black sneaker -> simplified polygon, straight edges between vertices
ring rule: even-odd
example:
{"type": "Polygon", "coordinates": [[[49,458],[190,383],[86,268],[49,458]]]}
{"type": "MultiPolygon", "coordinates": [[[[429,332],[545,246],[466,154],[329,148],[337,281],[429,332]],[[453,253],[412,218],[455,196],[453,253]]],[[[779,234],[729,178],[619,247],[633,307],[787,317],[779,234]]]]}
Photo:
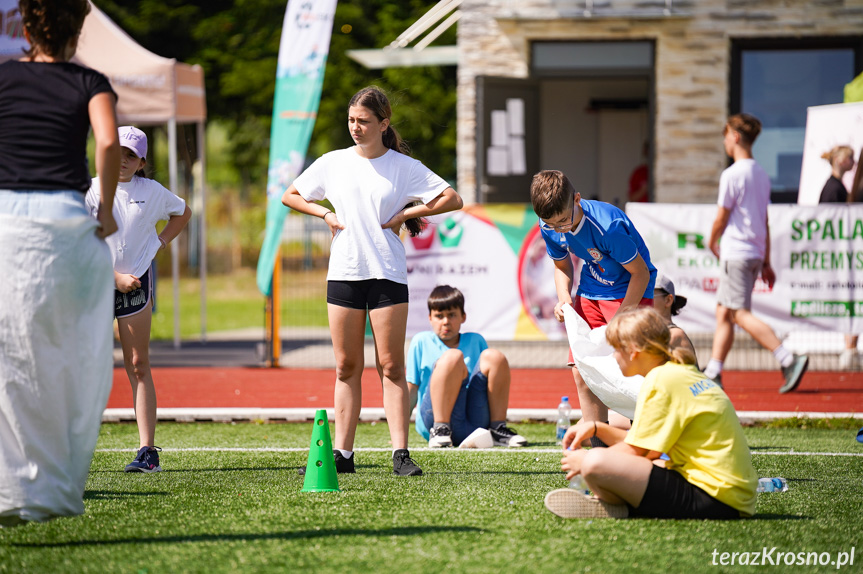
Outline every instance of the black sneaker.
{"type": "MultiPolygon", "coordinates": [[[[342,474],[355,473],[354,456],[347,458],[344,457],[339,450],[333,449],[336,470],[338,474],[342,474]]],[[[301,476],[305,476],[306,472],[306,467],[298,467],[298,474],[301,476]]]]}
{"type": "Polygon", "coordinates": [[[337,473],[342,474],[355,473],[354,457],[353,455],[349,458],[344,457],[339,450],[334,449],[333,453],[334,453],[335,464],[337,473]]]}
{"type": "Polygon", "coordinates": [[[430,430],[429,447],[432,448],[445,448],[453,446],[452,438],[452,431],[450,425],[443,425],[439,426],[435,426],[430,430]]]}
{"type": "Polygon", "coordinates": [[[397,449],[393,455],[393,473],[399,476],[418,476],[422,475],[422,470],[410,457],[408,449],[397,449]]]}
{"type": "Polygon", "coordinates": [[[786,382],[779,390],[780,395],[796,389],[808,367],[808,355],[793,355],[793,362],[787,367],[783,367],[781,370],[786,382]]]}
{"type": "Polygon", "coordinates": [[[159,472],[162,470],[159,464],[159,457],[158,453],[162,449],[158,447],[150,447],[146,446],[139,449],[135,459],[125,467],[125,472],[137,472],[150,473],[159,472]]]}
{"type": "Polygon", "coordinates": [[[504,423],[495,428],[489,429],[493,438],[495,446],[514,447],[522,447],[527,445],[527,442],[526,438],[518,434],[515,430],[508,427],[504,423]]]}

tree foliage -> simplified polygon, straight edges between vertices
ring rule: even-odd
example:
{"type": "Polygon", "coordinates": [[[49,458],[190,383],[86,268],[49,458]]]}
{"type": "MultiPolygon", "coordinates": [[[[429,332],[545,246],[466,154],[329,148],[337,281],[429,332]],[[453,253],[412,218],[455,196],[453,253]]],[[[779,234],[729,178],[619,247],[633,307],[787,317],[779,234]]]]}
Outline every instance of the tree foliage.
{"type": "MultiPolygon", "coordinates": [[[[96,4],[141,45],[159,55],[203,66],[205,74],[209,118],[227,124],[231,160],[244,182],[258,186],[265,183],[278,49],[287,0],[96,0],[96,4]]],[[[455,179],[456,103],[456,67],[395,68],[384,70],[368,70],[346,56],[350,49],[383,48],[434,5],[434,0],[339,0],[320,108],[308,155],[314,158],[327,151],[351,145],[346,122],[346,107],[353,93],[372,83],[386,90],[394,107],[393,123],[413,149],[413,155],[449,181],[455,179]]],[[[437,45],[455,44],[454,28],[435,41],[437,45]]]]}

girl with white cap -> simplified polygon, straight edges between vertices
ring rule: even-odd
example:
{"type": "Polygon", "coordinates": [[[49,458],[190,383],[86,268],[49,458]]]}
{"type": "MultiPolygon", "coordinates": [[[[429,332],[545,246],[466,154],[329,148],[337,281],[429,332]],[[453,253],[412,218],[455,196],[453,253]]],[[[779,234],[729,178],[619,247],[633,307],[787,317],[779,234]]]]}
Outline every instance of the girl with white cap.
{"type": "Polygon", "coordinates": [[[655,283],[653,304],[654,308],[667,322],[671,337],[670,342],[671,348],[684,347],[695,356],[695,348],[688,336],[683,330],[673,322],[673,316],[678,315],[680,311],[687,303],[687,297],[676,295],[674,284],[668,276],[659,273],[655,283]]]}
{"type": "MultiPolygon", "coordinates": [[[[133,402],[139,434],[139,447],[135,460],[125,467],[126,472],[160,472],[158,450],[155,446],[156,402],[155,388],[149,362],[149,344],[153,303],[152,297],[153,285],[149,270],[155,255],[180,233],[191,217],[191,211],[184,201],[154,180],[144,177],[147,151],[147,137],[141,130],[131,126],[123,126],[118,129],[121,151],[121,164],[113,211],[118,225],[118,232],[106,240],[112,255],[115,282],[114,313],[117,320],[125,367],[132,388],[133,402]],[[168,220],[160,234],[155,231],[156,222],[168,220]]],[[[92,210],[97,207],[98,178],[95,178],[86,198],[92,210]]]]}

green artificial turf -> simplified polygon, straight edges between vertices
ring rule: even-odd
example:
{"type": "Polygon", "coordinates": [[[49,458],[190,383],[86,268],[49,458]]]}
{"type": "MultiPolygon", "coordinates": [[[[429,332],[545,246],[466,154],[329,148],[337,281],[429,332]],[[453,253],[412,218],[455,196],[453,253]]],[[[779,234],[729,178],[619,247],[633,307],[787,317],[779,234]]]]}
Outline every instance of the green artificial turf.
{"type": "MultiPolygon", "coordinates": [[[[392,475],[387,424],[361,424],[357,437],[357,475],[339,475],[340,493],[304,493],[296,468],[306,463],[312,424],[277,423],[261,424],[178,423],[158,425],[156,442],[162,446],[162,473],[147,475],[122,473],[137,444],[137,431],[132,424],[104,424],[85,493],[85,515],[0,530],[0,572],[355,572],[666,572],[737,571],[748,567],[712,565],[725,552],[753,552],[776,547],[776,552],[829,552],[831,560],[855,547],[855,563],[842,570],[860,572],[863,561],[859,527],[863,501],[863,458],[852,456],[813,456],[789,452],[863,453],[849,429],[746,428],[755,467],[760,476],[784,476],[789,482],[789,492],[759,495],[756,518],[731,522],[647,520],[563,520],[544,510],[543,497],[549,490],[565,486],[550,424],[514,425],[535,446],[525,449],[427,451],[411,430],[415,460],[425,469],[423,477],[401,478],[392,475]]],[[[836,566],[779,566],[755,567],[757,571],[836,571],[836,566]]]]}

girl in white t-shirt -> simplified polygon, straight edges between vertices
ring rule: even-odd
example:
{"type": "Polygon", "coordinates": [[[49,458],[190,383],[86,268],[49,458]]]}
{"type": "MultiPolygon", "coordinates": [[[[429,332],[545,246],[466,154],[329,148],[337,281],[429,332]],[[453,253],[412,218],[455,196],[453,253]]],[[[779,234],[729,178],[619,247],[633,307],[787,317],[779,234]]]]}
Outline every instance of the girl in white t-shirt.
{"type": "MultiPolygon", "coordinates": [[[[139,434],[139,447],[135,460],[125,467],[126,472],[160,472],[158,451],[155,445],[156,403],[155,389],[149,362],[149,343],[151,327],[153,281],[149,269],[155,255],[180,233],[191,217],[191,211],[184,201],[152,179],[144,177],[147,149],[147,136],[136,127],[124,126],[118,129],[121,148],[121,164],[113,211],[119,230],[106,239],[112,255],[115,283],[115,310],[125,366],[132,388],[133,402],[139,434]],[[158,235],[155,228],[157,221],[169,221],[158,235]]],[[[87,202],[92,211],[97,209],[99,183],[95,178],[87,195],[87,202]]]]}
{"type": "Polygon", "coordinates": [[[293,210],[323,218],[333,235],[327,280],[328,315],[336,362],[334,458],[339,473],[355,473],[353,446],[361,405],[361,378],[364,365],[363,347],[367,312],[374,337],[377,369],[382,381],[384,405],[391,436],[394,473],[401,476],[421,475],[422,471],[411,459],[407,450],[410,396],[405,376],[404,349],[408,308],[407,270],[404,247],[398,234],[404,224],[413,235],[421,231],[423,217],[461,209],[463,200],[444,180],[407,154],[407,148],[391,124],[391,107],[385,94],[377,87],[368,87],[354,95],[348,106],[348,128],[356,146],[324,154],[296,179],[283,195],[282,202],[293,210]],[[328,199],[335,212],[314,202],[328,199]]]}

